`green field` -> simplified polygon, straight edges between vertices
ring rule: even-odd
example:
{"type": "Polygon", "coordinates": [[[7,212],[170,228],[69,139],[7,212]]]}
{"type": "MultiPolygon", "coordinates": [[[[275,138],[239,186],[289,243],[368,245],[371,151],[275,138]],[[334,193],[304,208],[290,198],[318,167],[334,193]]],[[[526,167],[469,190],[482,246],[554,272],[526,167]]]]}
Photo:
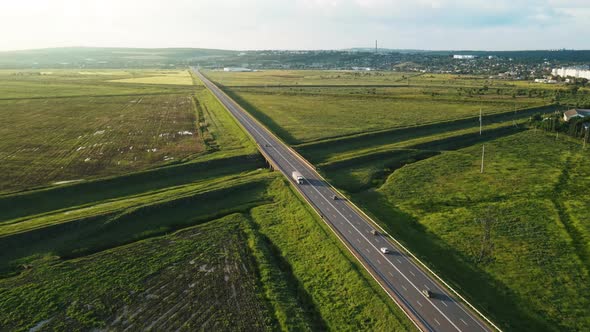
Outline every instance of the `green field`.
{"type": "Polygon", "coordinates": [[[239,215],[232,215],[167,236],[146,240],[85,257],[56,264],[41,264],[17,277],[0,280],[1,307],[0,322],[5,329],[25,331],[35,326],[48,330],[87,330],[96,327],[120,330],[128,328],[168,330],[180,328],[187,330],[204,329],[226,330],[231,328],[245,330],[271,330],[275,325],[271,308],[263,296],[257,273],[256,263],[247,244],[247,236],[244,231],[244,219],[239,215]]]}
{"type": "Polygon", "coordinates": [[[290,85],[360,85],[383,84],[393,84],[401,81],[407,76],[413,76],[416,74],[408,74],[388,72],[364,72],[342,71],[298,70],[265,70],[253,72],[235,72],[213,71],[205,71],[205,74],[212,80],[225,86],[290,85]]]}
{"type": "Polygon", "coordinates": [[[199,158],[222,150],[226,153],[255,153],[253,147],[228,114],[201,85],[193,86],[193,77],[186,71],[157,71],[151,70],[115,71],[93,71],[49,70],[40,72],[22,71],[0,71],[0,113],[4,120],[0,128],[0,193],[119,175],[199,158]],[[129,83],[112,83],[115,76],[129,83]]]}
{"type": "Polygon", "coordinates": [[[389,129],[420,125],[464,118],[479,116],[480,110],[485,115],[545,105],[547,101],[542,98],[514,98],[510,95],[500,95],[489,93],[482,96],[460,95],[455,88],[437,89],[406,87],[398,88],[254,88],[227,88],[230,95],[235,98],[247,109],[288,143],[295,144],[389,129]]]}
{"type": "MultiPolygon", "coordinates": [[[[480,174],[481,145],[444,154],[400,168],[376,191],[359,194],[358,199],[386,225],[391,229],[400,230],[400,222],[414,231],[405,231],[406,241],[425,259],[451,277],[467,296],[485,303],[494,316],[494,308],[502,298],[483,300],[492,287],[519,306],[520,310],[542,329],[585,330],[590,327],[590,289],[587,233],[589,216],[579,189],[589,184],[588,177],[578,176],[588,172],[589,157],[579,144],[561,140],[540,132],[529,131],[489,142],[486,146],[486,166],[484,174],[480,174]],[[434,243],[448,253],[453,253],[450,257],[434,253],[422,245],[409,243],[411,236],[428,239],[425,243],[434,243]],[[487,279],[487,284],[470,281],[462,273],[480,275],[475,280],[487,279]],[[469,269],[451,271],[447,266],[460,266],[467,263],[469,269]],[[394,206],[400,210],[390,217],[386,217],[394,206]],[[483,240],[487,231],[489,238],[483,240]],[[394,215],[406,217],[396,219],[394,215]]],[[[520,330],[526,326],[517,322],[517,313],[505,312],[507,325],[520,330]]],[[[497,314],[506,310],[496,310],[497,314]]]]}

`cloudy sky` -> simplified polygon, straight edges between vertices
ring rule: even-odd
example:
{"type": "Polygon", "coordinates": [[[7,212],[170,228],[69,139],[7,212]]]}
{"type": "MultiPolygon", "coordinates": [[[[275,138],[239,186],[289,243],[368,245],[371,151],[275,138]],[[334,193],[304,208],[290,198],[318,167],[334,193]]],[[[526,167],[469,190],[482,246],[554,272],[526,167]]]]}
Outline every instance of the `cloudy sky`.
{"type": "Polygon", "coordinates": [[[411,49],[476,49],[495,50],[572,48],[590,50],[590,0],[17,0],[0,0],[0,50],[8,50],[66,46],[167,47],[188,47],[234,49],[336,49],[354,47],[372,47],[377,38],[380,47],[411,49]]]}

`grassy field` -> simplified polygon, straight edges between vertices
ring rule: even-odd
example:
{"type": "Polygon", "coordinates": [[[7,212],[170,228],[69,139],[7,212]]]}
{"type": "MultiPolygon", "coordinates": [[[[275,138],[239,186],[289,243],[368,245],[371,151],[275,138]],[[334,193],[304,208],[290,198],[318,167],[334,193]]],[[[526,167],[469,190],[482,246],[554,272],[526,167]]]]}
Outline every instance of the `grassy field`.
{"type": "Polygon", "coordinates": [[[191,76],[188,71],[163,71],[161,72],[156,72],[154,76],[132,78],[112,80],[111,82],[143,84],[155,84],[162,85],[160,84],[181,85],[193,85],[193,81],[191,76]]]}
{"type": "Polygon", "coordinates": [[[263,295],[258,275],[256,262],[248,245],[248,240],[244,228],[244,218],[239,215],[231,215],[203,225],[197,226],[163,237],[146,240],[85,257],[56,264],[41,264],[16,277],[0,280],[0,324],[5,329],[16,331],[25,331],[35,326],[47,330],[88,330],[94,328],[117,330],[130,329],[181,330],[273,330],[276,325],[270,305],[263,295]]]}
{"type": "Polygon", "coordinates": [[[480,174],[481,145],[443,154],[405,166],[394,172],[382,187],[352,195],[387,227],[433,267],[444,275],[466,295],[474,300],[502,325],[509,329],[520,330],[587,330],[590,326],[590,289],[587,233],[589,216],[580,194],[582,188],[588,185],[588,155],[578,143],[560,140],[540,132],[527,131],[486,143],[486,173],[480,174]]]}
{"type": "Polygon", "coordinates": [[[431,92],[416,88],[401,87],[396,89],[386,88],[369,89],[335,88],[275,88],[271,89],[257,88],[231,88],[228,92],[234,97],[250,112],[290,144],[298,144],[325,139],[396,128],[406,127],[479,116],[480,108],[485,115],[538,106],[547,104],[542,98],[516,98],[506,95],[487,94],[481,98],[467,95],[459,95],[454,88],[439,92],[433,96],[431,92]]]}
{"type": "Polygon", "coordinates": [[[48,69],[36,71],[28,70],[0,70],[0,99],[20,99],[43,98],[52,98],[74,96],[118,96],[177,93],[190,93],[194,90],[189,86],[162,84],[132,84],[111,82],[117,80],[152,79],[156,83],[158,79],[167,81],[174,80],[184,77],[183,82],[190,84],[190,77],[186,80],[188,72],[141,70],[131,70],[127,71],[115,70],[94,70],[90,71],[48,69]]]}
{"type": "Polygon", "coordinates": [[[3,139],[0,143],[0,193],[125,174],[159,166],[186,161],[221,151],[225,154],[255,154],[254,146],[218,102],[200,85],[193,86],[193,77],[186,71],[95,71],[49,70],[42,72],[0,71],[0,113],[4,119],[0,132],[3,139]],[[120,77],[129,83],[112,83],[114,77],[120,77]],[[188,85],[167,86],[171,83],[188,85]]]}
{"type": "Polygon", "coordinates": [[[0,109],[4,120],[0,130],[0,134],[3,138],[0,144],[0,192],[57,182],[84,179],[91,177],[119,174],[142,169],[152,165],[185,158],[204,151],[203,143],[195,128],[196,116],[190,95],[161,95],[155,96],[89,97],[0,101],[0,109]]]}

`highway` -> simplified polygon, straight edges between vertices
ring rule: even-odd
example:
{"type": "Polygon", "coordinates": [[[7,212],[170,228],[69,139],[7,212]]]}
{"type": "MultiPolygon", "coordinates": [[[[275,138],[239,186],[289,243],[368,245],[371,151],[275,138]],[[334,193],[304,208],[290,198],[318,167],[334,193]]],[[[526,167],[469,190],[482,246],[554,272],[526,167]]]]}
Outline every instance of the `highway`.
{"type": "Polygon", "coordinates": [[[196,69],[192,70],[199,76],[205,85],[219,100],[258,144],[259,149],[275,169],[283,173],[292,183],[367,270],[408,316],[421,331],[492,331],[491,327],[455,298],[426,272],[409,256],[386,236],[379,232],[375,235],[371,231],[377,229],[344,198],[339,197],[338,193],[316,172],[312,165],[307,162],[255,120],[251,116],[196,69]],[[303,184],[297,184],[290,175],[296,170],[300,172],[305,179],[303,184]],[[387,254],[383,254],[380,249],[385,247],[391,251],[387,254]],[[423,290],[429,290],[432,294],[431,298],[425,295],[423,290]]]}

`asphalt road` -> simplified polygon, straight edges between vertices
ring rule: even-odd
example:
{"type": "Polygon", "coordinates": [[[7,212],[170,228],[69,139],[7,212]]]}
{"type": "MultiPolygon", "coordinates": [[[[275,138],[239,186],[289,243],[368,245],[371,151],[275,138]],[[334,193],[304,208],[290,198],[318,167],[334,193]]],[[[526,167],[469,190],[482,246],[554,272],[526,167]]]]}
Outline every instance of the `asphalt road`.
{"type": "Polygon", "coordinates": [[[301,193],[373,276],[419,328],[425,331],[492,331],[484,322],[453,297],[416,264],[411,257],[407,255],[386,237],[380,234],[374,235],[370,232],[375,228],[344,199],[333,199],[333,195],[338,195],[316,172],[313,168],[247,114],[242,108],[194,68],[195,73],[199,76],[207,87],[225,106],[257,142],[262,153],[298,188],[301,193]],[[300,172],[305,179],[304,184],[296,184],[291,175],[295,170],[300,172]],[[426,288],[434,294],[429,298],[422,293],[426,288]],[[385,255],[379,250],[385,246],[391,252],[385,255]]]}

